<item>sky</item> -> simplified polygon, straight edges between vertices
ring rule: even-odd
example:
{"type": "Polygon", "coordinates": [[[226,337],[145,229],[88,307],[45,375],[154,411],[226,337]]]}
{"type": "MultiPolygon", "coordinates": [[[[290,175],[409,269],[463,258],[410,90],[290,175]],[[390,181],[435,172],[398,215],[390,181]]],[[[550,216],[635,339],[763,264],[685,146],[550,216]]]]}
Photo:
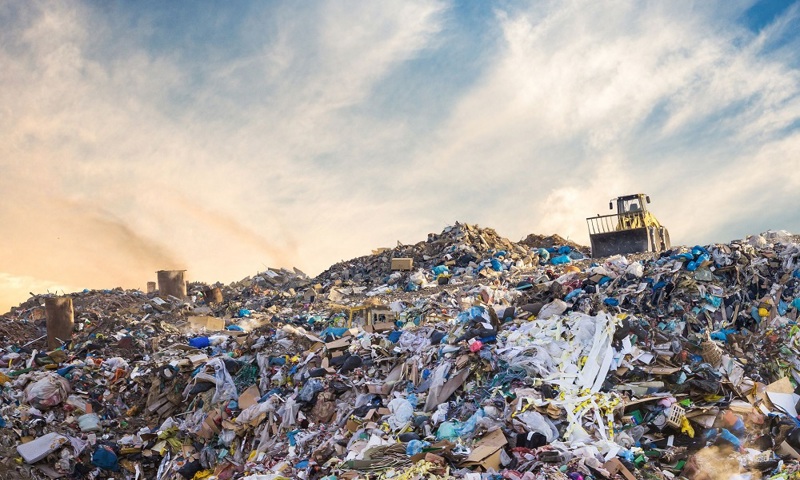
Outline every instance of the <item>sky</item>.
{"type": "Polygon", "coordinates": [[[421,241],[457,221],[490,227],[514,241],[531,233],[560,235],[588,245],[585,217],[607,212],[609,198],[640,191],[651,195],[650,209],[669,230],[673,244],[693,245],[725,242],[770,229],[800,230],[800,1],[501,1],[295,2],[25,1],[0,0],[0,312],[37,293],[118,287],[143,289],[159,269],[186,269],[188,280],[232,282],[270,267],[296,267],[313,276],[341,260],[368,254],[374,248],[421,241]]]}

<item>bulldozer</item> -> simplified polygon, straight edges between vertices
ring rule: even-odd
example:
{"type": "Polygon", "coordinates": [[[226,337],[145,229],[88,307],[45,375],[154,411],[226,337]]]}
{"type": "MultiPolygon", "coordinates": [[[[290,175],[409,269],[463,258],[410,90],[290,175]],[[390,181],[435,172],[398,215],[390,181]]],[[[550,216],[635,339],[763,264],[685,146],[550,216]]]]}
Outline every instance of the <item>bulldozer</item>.
{"type": "Polygon", "coordinates": [[[627,254],[645,252],[658,252],[667,250],[671,247],[669,234],[667,230],[645,206],[650,203],[650,196],[640,193],[616,197],[609,202],[609,209],[613,210],[616,202],[616,213],[602,216],[588,217],[587,222],[591,244],[592,258],[605,257],[618,254],[627,254]]]}

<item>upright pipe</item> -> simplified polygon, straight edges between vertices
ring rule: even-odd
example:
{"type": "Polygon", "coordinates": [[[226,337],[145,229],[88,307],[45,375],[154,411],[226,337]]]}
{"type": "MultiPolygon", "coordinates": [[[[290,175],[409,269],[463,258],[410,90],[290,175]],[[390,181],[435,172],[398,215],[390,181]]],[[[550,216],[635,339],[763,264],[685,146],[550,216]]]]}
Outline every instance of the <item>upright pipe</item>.
{"type": "Polygon", "coordinates": [[[53,349],[58,348],[64,342],[68,342],[71,340],[74,323],[74,313],[71,297],[49,297],[45,299],[47,339],[48,348],[53,349]]]}
{"type": "Polygon", "coordinates": [[[180,299],[185,299],[187,294],[186,283],[184,277],[186,270],[162,270],[157,272],[157,277],[159,293],[159,296],[164,297],[171,295],[180,299]]]}

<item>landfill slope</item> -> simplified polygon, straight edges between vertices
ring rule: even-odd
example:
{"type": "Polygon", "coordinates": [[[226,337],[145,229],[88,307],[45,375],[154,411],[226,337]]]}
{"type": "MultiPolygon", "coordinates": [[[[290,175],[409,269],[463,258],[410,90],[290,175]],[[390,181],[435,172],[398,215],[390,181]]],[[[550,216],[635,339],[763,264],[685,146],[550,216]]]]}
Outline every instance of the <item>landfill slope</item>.
{"type": "Polygon", "coordinates": [[[416,244],[376,250],[370,255],[338,263],[313,279],[296,269],[269,269],[230,285],[189,283],[186,299],[120,288],[69,293],[75,315],[71,336],[57,348],[47,348],[47,295],[36,295],[0,318],[2,406],[0,410],[0,478],[231,479],[465,478],[470,479],[658,479],[799,478],[800,434],[797,417],[800,331],[795,324],[800,301],[800,238],[779,230],[724,244],[674,248],[668,252],[591,259],[589,249],[558,237],[532,234],[514,243],[491,229],[458,222],[416,244]]]}

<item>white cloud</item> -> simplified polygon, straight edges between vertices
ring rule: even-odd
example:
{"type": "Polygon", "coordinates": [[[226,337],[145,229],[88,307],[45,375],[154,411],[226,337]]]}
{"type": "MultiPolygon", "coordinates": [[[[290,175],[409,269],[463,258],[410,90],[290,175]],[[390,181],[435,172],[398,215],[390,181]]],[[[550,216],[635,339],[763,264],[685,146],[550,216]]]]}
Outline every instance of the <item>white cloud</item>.
{"type": "MultiPolygon", "coordinates": [[[[188,268],[190,279],[231,281],[269,265],[298,266],[314,274],[335,262],[399,240],[412,243],[454,221],[478,222],[514,239],[529,233],[558,233],[586,243],[585,217],[604,211],[610,196],[643,191],[652,195],[654,211],[669,228],[676,243],[712,242],[762,225],[759,209],[798,202],[798,169],[800,77],[791,57],[773,44],[798,22],[798,7],[756,35],[736,23],[747,3],[705,2],[696,5],[616,2],[543,2],[500,10],[482,22],[460,23],[455,8],[446,3],[412,2],[389,4],[322,2],[255,7],[221,43],[188,41],[163,35],[155,13],[137,11],[135,20],[79,3],[4,5],[0,12],[14,26],[0,36],[0,189],[9,200],[0,207],[0,223],[8,227],[0,269],[13,277],[47,278],[57,283],[90,287],[143,286],[157,268],[188,268]],[[453,45],[474,34],[465,25],[495,28],[500,35],[471,52],[453,45]],[[477,65],[457,87],[436,68],[421,69],[414,62],[422,58],[439,66],[477,65]],[[430,98],[405,85],[419,85],[441,94],[432,105],[404,111],[402,103],[430,98]]],[[[780,228],[800,230],[797,216],[787,212],[780,228]]]]}
{"type": "MultiPolygon", "coordinates": [[[[608,197],[643,191],[653,194],[653,209],[672,230],[672,239],[688,243],[726,240],[712,235],[742,211],[755,218],[752,205],[763,206],[777,174],[785,192],[799,186],[794,171],[800,132],[785,130],[800,117],[800,72],[750,45],[762,41],[732,21],[740,12],[707,6],[691,11],[682,5],[572,2],[554,2],[534,5],[529,12],[498,13],[506,44],[475,87],[463,95],[448,123],[442,128],[439,148],[420,158],[419,169],[430,163],[437,167],[432,183],[444,178],[453,193],[446,198],[465,201],[495,225],[506,224],[518,236],[530,231],[577,234],[577,240],[588,241],[583,218],[603,210],[608,197]],[[487,209],[456,192],[461,186],[481,182],[492,192],[491,216],[485,214],[487,209]]],[[[786,214],[787,228],[800,228],[796,217],[786,214]]]]}
{"type": "Polygon", "coordinates": [[[143,286],[157,268],[189,267],[190,279],[234,280],[269,265],[298,266],[319,272],[341,251],[341,244],[329,240],[356,216],[377,216],[376,206],[360,200],[350,174],[378,139],[395,136],[396,127],[348,117],[346,109],[363,101],[393,67],[413,57],[438,29],[441,4],[404,2],[395,7],[329,3],[320,4],[320,11],[288,10],[279,26],[278,44],[265,43],[262,55],[250,59],[224,58],[202,70],[171,53],[154,54],[139,45],[138,31],[127,37],[101,23],[102,17],[80,5],[29,4],[22,8],[32,22],[13,40],[17,46],[0,50],[4,71],[0,105],[5,105],[0,122],[6,127],[0,135],[4,194],[13,200],[0,209],[0,219],[17,231],[0,257],[2,268],[10,275],[29,273],[71,284],[143,286]],[[172,104],[170,98],[199,71],[202,79],[189,93],[189,105],[172,104]],[[330,171],[318,156],[341,157],[350,154],[340,170],[330,171]],[[234,82],[243,71],[252,84],[234,82]]]}

